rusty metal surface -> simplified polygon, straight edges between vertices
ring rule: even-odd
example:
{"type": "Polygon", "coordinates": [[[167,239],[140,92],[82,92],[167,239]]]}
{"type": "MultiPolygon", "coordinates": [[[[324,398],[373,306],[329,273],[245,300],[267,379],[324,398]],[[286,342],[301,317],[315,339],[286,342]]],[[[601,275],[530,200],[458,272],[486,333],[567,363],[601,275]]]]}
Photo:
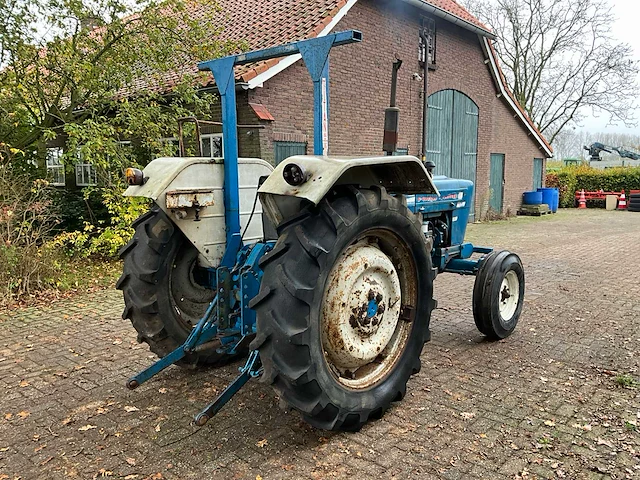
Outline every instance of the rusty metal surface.
{"type": "Polygon", "coordinates": [[[167,209],[176,209],[196,207],[205,207],[214,205],[214,193],[213,189],[189,189],[185,190],[178,190],[168,191],[166,194],[166,205],[167,209]]]}
{"type": "Polygon", "coordinates": [[[338,381],[347,387],[355,389],[369,388],[381,379],[393,368],[405,346],[412,326],[410,322],[401,321],[401,310],[403,306],[403,282],[396,268],[395,260],[386,255],[379,246],[373,235],[347,248],[335,264],[327,280],[321,317],[322,342],[327,364],[338,381]]]}
{"type": "Polygon", "coordinates": [[[401,293],[399,279],[393,264],[389,258],[376,247],[364,244],[358,244],[348,248],[330,275],[325,295],[326,302],[323,311],[324,328],[323,333],[324,347],[328,357],[338,369],[356,369],[374,360],[382,350],[386,348],[395,331],[399,317],[401,293]]]}

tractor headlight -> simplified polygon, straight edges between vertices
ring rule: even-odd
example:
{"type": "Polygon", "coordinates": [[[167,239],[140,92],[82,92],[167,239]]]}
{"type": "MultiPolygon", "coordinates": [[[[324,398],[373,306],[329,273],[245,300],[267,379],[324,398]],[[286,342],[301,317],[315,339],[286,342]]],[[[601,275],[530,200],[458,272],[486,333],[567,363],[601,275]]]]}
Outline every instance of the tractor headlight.
{"type": "Polygon", "coordinates": [[[297,186],[307,181],[308,177],[307,173],[303,167],[294,163],[288,163],[283,169],[283,178],[289,185],[293,186],[297,186]]]}
{"type": "Polygon", "coordinates": [[[142,170],[135,168],[127,168],[125,172],[126,182],[127,180],[128,185],[143,185],[145,180],[143,174],[142,170]]]}

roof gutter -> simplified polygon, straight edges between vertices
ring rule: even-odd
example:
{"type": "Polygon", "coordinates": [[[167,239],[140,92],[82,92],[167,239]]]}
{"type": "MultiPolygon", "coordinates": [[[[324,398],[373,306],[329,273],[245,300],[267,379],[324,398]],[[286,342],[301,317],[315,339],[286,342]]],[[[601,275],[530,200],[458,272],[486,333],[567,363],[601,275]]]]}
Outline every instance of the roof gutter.
{"type": "Polygon", "coordinates": [[[479,27],[461,18],[435,6],[428,3],[424,0],[403,0],[404,2],[409,4],[443,19],[460,27],[484,37],[495,40],[496,36],[488,30],[479,27]]]}

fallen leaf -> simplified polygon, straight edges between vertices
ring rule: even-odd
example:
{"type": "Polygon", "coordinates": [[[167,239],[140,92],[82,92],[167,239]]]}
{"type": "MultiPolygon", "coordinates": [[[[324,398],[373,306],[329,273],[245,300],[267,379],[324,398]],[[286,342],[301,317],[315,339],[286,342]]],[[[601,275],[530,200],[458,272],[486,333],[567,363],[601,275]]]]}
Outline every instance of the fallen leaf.
{"type": "Polygon", "coordinates": [[[4,448],[0,448],[0,452],[5,452],[9,450],[11,448],[9,447],[2,447],[4,448]]]}
{"type": "Polygon", "coordinates": [[[140,410],[137,407],[133,406],[126,406],[125,405],[124,410],[129,413],[134,412],[140,410]]]}
{"type": "Polygon", "coordinates": [[[6,413],[4,417],[6,421],[7,420],[10,420],[13,416],[13,414],[11,413],[6,413]]]}
{"type": "Polygon", "coordinates": [[[553,427],[554,426],[556,426],[556,423],[554,421],[550,420],[546,420],[544,423],[545,425],[553,427]]]}
{"type": "Polygon", "coordinates": [[[259,474],[257,475],[256,476],[256,480],[263,480],[261,476],[259,474]]]}
{"type": "Polygon", "coordinates": [[[25,387],[30,385],[28,381],[24,380],[22,380],[21,382],[20,380],[19,386],[21,387],[25,387]]]}
{"type": "Polygon", "coordinates": [[[157,424],[155,427],[155,431],[158,432],[160,432],[161,429],[160,424],[157,424]]]}
{"type": "Polygon", "coordinates": [[[23,419],[29,416],[30,414],[30,412],[26,411],[21,411],[17,414],[20,418],[24,418],[23,419]]]}
{"type": "Polygon", "coordinates": [[[98,478],[99,477],[109,477],[114,475],[115,474],[111,471],[106,470],[104,469],[100,469],[93,477],[94,480],[98,478]]]}
{"type": "Polygon", "coordinates": [[[586,431],[591,431],[592,429],[591,425],[587,424],[584,425],[576,424],[571,425],[575,428],[577,428],[586,431]]]}
{"type": "Polygon", "coordinates": [[[613,449],[615,448],[613,444],[610,442],[601,438],[597,438],[597,444],[600,445],[605,445],[613,449]]]}
{"type": "Polygon", "coordinates": [[[266,439],[264,439],[257,442],[256,445],[257,446],[261,448],[268,444],[268,440],[266,439]]]}
{"type": "Polygon", "coordinates": [[[167,393],[167,388],[161,387],[163,388],[159,388],[159,393],[163,393],[161,394],[167,393]]]}
{"type": "Polygon", "coordinates": [[[87,431],[92,429],[96,429],[97,427],[98,426],[88,424],[82,427],[78,428],[78,431],[87,431]]]}

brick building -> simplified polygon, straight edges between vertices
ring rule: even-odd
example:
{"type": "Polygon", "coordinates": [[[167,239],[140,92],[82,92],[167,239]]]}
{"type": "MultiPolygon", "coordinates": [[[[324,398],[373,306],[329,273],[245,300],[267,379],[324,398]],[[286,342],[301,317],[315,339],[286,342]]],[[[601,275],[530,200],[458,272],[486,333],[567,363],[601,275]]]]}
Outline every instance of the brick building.
{"type": "MultiPolygon", "coordinates": [[[[421,40],[421,31],[428,34],[428,99],[427,157],[436,163],[436,173],[473,180],[476,186],[476,218],[489,208],[513,215],[520,205],[522,192],[542,185],[545,159],[552,156],[551,147],[516,103],[507,88],[491,44],[492,35],[485,26],[453,0],[223,0],[219,0],[220,12],[191,12],[197,16],[213,15],[215,21],[226,26],[222,34],[225,38],[247,41],[252,50],[349,29],[357,29],[363,33],[363,43],[333,49],[330,58],[330,96],[329,155],[382,155],[384,110],[389,104],[392,64],[396,58],[404,60],[398,76],[397,105],[400,109],[399,152],[420,156],[422,145],[424,50],[421,40]]],[[[263,129],[240,130],[239,151],[241,156],[255,156],[276,163],[293,154],[312,153],[313,121],[312,117],[313,95],[311,81],[299,55],[236,68],[239,122],[246,124],[262,123],[263,129]]],[[[204,154],[215,156],[222,154],[220,131],[208,130],[203,140],[204,154]]],[[[161,88],[169,87],[178,75],[195,68],[189,63],[183,70],[168,73],[161,88]]]]}

